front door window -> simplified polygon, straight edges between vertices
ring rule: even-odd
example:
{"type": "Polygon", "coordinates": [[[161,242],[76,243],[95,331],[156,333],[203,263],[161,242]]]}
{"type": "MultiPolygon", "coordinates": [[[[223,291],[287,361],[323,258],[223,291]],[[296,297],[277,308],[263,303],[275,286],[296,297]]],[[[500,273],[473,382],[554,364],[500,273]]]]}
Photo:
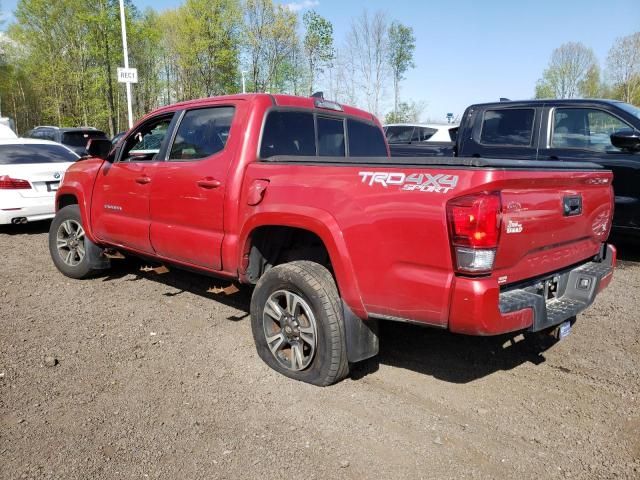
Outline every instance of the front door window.
{"type": "Polygon", "coordinates": [[[602,110],[582,108],[557,108],[554,113],[551,143],[551,148],[573,148],[603,152],[613,152],[620,151],[611,142],[610,136],[615,132],[631,128],[624,122],[618,118],[602,110]]]}

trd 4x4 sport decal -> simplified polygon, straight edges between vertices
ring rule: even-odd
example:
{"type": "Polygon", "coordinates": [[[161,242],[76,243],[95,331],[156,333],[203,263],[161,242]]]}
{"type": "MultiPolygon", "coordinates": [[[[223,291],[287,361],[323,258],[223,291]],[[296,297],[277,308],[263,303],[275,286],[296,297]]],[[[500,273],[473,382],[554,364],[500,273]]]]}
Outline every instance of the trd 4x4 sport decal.
{"type": "Polygon", "coordinates": [[[408,174],[400,172],[358,172],[362,179],[362,183],[367,183],[370,187],[375,184],[379,184],[386,188],[389,186],[399,185],[401,190],[408,191],[417,191],[439,193],[447,193],[455,188],[458,182],[458,175],[418,173],[408,174]]]}

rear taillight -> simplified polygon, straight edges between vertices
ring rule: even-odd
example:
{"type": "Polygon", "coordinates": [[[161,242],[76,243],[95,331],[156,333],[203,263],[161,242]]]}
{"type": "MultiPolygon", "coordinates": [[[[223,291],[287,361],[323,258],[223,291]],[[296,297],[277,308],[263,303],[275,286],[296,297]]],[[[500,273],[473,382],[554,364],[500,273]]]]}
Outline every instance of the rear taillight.
{"type": "Polygon", "coordinates": [[[464,273],[470,273],[477,274],[490,272],[493,268],[500,231],[501,215],[501,201],[499,192],[492,193],[481,193],[452,199],[447,204],[447,213],[450,237],[457,271],[464,273]]]}
{"type": "Polygon", "coordinates": [[[7,175],[3,175],[5,176],[0,176],[0,189],[31,189],[31,186],[29,182],[25,180],[13,178],[7,175]]]}

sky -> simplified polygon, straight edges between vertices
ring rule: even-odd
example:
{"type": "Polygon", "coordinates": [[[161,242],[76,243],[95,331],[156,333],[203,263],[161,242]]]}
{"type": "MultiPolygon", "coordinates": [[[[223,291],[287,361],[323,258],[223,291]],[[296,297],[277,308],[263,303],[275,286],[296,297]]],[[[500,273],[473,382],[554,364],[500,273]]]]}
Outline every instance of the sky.
{"type": "MultiPolygon", "coordinates": [[[[460,116],[468,104],[497,100],[501,97],[524,99],[533,97],[536,80],[540,78],[554,49],[567,41],[581,42],[593,49],[604,69],[608,51],[616,38],[640,31],[640,10],[637,0],[548,0],[526,1],[486,0],[482,1],[464,0],[449,1],[403,0],[279,0],[302,13],[311,7],[334,24],[334,39],[338,46],[343,42],[352,20],[366,9],[372,12],[383,10],[390,20],[396,20],[413,28],[416,39],[415,68],[409,71],[401,85],[400,99],[427,103],[423,118],[443,122],[448,111],[460,116]]],[[[141,9],[151,7],[158,10],[179,6],[183,0],[132,0],[141,9]]],[[[0,0],[7,24],[18,0],[0,0]]],[[[391,86],[387,90],[388,108],[392,106],[393,92],[391,86]]]]}

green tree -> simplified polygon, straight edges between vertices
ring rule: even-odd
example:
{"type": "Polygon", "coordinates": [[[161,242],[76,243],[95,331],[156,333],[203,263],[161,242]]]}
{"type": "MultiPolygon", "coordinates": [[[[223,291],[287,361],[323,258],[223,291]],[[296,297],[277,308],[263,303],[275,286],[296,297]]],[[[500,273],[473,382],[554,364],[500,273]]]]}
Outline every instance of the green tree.
{"type": "Polygon", "coordinates": [[[131,66],[137,68],[139,81],[133,88],[135,115],[139,117],[158,107],[161,103],[164,84],[162,76],[163,58],[164,52],[162,42],[162,28],[159,15],[153,9],[147,9],[131,24],[131,31],[129,35],[130,41],[129,49],[131,66]]]}
{"type": "Polygon", "coordinates": [[[249,60],[250,85],[251,91],[271,91],[283,89],[288,75],[294,74],[288,61],[298,44],[297,28],[298,22],[297,15],[290,10],[280,5],[274,5],[273,0],[246,0],[245,9],[244,41],[246,54],[249,60]]]}
{"type": "Polygon", "coordinates": [[[159,14],[158,20],[158,24],[162,33],[161,37],[160,52],[161,57],[160,62],[160,70],[161,82],[163,85],[163,92],[162,96],[164,104],[169,104],[186,98],[183,92],[182,71],[178,63],[178,58],[177,47],[179,34],[178,30],[178,26],[180,22],[180,11],[177,9],[168,9],[159,14]]]}
{"type": "Polygon", "coordinates": [[[573,98],[586,95],[585,87],[592,88],[592,83],[588,78],[597,68],[597,60],[592,50],[581,43],[568,42],[553,51],[549,64],[542,77],[536,84],[536,98],[573,98]]]}
{"type": "Polygon", "coordinates": [[[415,39],[412,28],[404,25],[394,20],[389,27],[388,38],[387,56],[390,67],[393,74],[394,92],[394,112],[398,115],[399,91],[399,85],[408,69],[415,67],[413,59],[415,48],[415,39]]]}
{"type": "Polygon", "coordinates": [[[359,83],[359,90],[364,93],[363,106],[376,115],[380,115],[383,102],[385,98],[384,91],[389,79],[390,72],[387,53],[388,39],[388,24],[386,14],[380,10],[370,15],[365,9],[361,15],[353,19],[346,41],[346,47],[351,53],[354,63],[359,83]]]}
{"type": "Polygon", "coordinates": [[[640,102],[640,31],[631,35],[617,39],[609,51],[607,59],[607,67],[608,75],[613,85],[612,91],[617,93],[616,97],[626,102],[640,102]]]}
{"type": "Polygon", "coordinates": [[[304,50],[307,57],[309,78],[309,94],[313,93],[315,81],[325,65],[332,61],[334,57],[333,36],[333,24],[318,14],[313,10],[308,10],[303,17],[303,21],[306,31],[304,39],[304,50]]]}
{"type": "Polygon", "coordinates": [[[16,58],[17,64],[31,81],[41,106],[41,113],[36,120],[45,121],[61,125],[70,121],[75,121],[74,115],[70,110],[68,92],[74,92],[75,88],[71,83],[71,55],[76,53],[71,51],[70,38],[76,36],[73,31],[76,27],[74,15],[69,9],[70,1],[64,0],[52,4],[45,0],[24,0],[18,3],[15,14],[18,23],[9,28],[9,36],[22,50],[16,58]]]}
{"type": "MultiPolygon", "coordinates": [[[[117,0],[59,0],[55,2],[44,0],[19,0],[16,11],[16,21],[9,29],[9,35],[17,47],[12,62],[16,78],[22,79],[19,84],[13,84],[22,93],[30,89],[35,99],[27,128],[36,123],[48,123],[64,126],[93,125],[104,129],[113,134],[126,124],[124,90],[115,80],[116,68],[122,64],[122,47],[120,33],[119,5],[117,0]]],[[[127,21],[130,32],[140,17],[130,0],[125,1],[127,21]]]]}
{"type": "MultiPolygon", "coordinates": [[[[118,0],[92,0],[87,12],[82,12],[82,18],[88,29],[88,37],[90,53],[92,59],[90,71],[91,75],[91,90],[95,92],[101,92],[96,96],[103,101],[102,108],[96,110],[96,121],[102,125],[106,124],[108,133],[113,135],[124,128],[124,122],[120,122],[124,117],[119,110],[120,103],[119,86],[115,79],[117,68],[123,65],[120,16],[118,0]]],[[[132,7],[129,3],[126,18],[131,19],[132,15],[130,11],[132,7]]],[[[128,25],[128,31],[132,30],[128,25]]],[[[76,13],[79,13],[76,6],[76,13]]]]}
{"type": "Polygon", "coordinates": [[[175,43],[178,65],[183,71],[184,91],[188,98],[225,94],[238,91],[238,74],[241,21],[240,5],[238,0],[186,0],[185,4],[179,8],[179,21],[175,43]]]}
{"type": "Polygon", "coordinates": [[[409,101],[410,102],[399,102],[398,107],[385,116],[385,124],[400,123],[407,123],[420,122],[423,113],[426,107],[425,103],[409,101]]]}
{"type": "Polygon", "coordinates": [[[602,98],[603,88],[601,80],[600,69],[598,65],[594,63],[587,72],[584,78],[579,85],[579,90],[582,97],[587,98],[602,98]]]}

